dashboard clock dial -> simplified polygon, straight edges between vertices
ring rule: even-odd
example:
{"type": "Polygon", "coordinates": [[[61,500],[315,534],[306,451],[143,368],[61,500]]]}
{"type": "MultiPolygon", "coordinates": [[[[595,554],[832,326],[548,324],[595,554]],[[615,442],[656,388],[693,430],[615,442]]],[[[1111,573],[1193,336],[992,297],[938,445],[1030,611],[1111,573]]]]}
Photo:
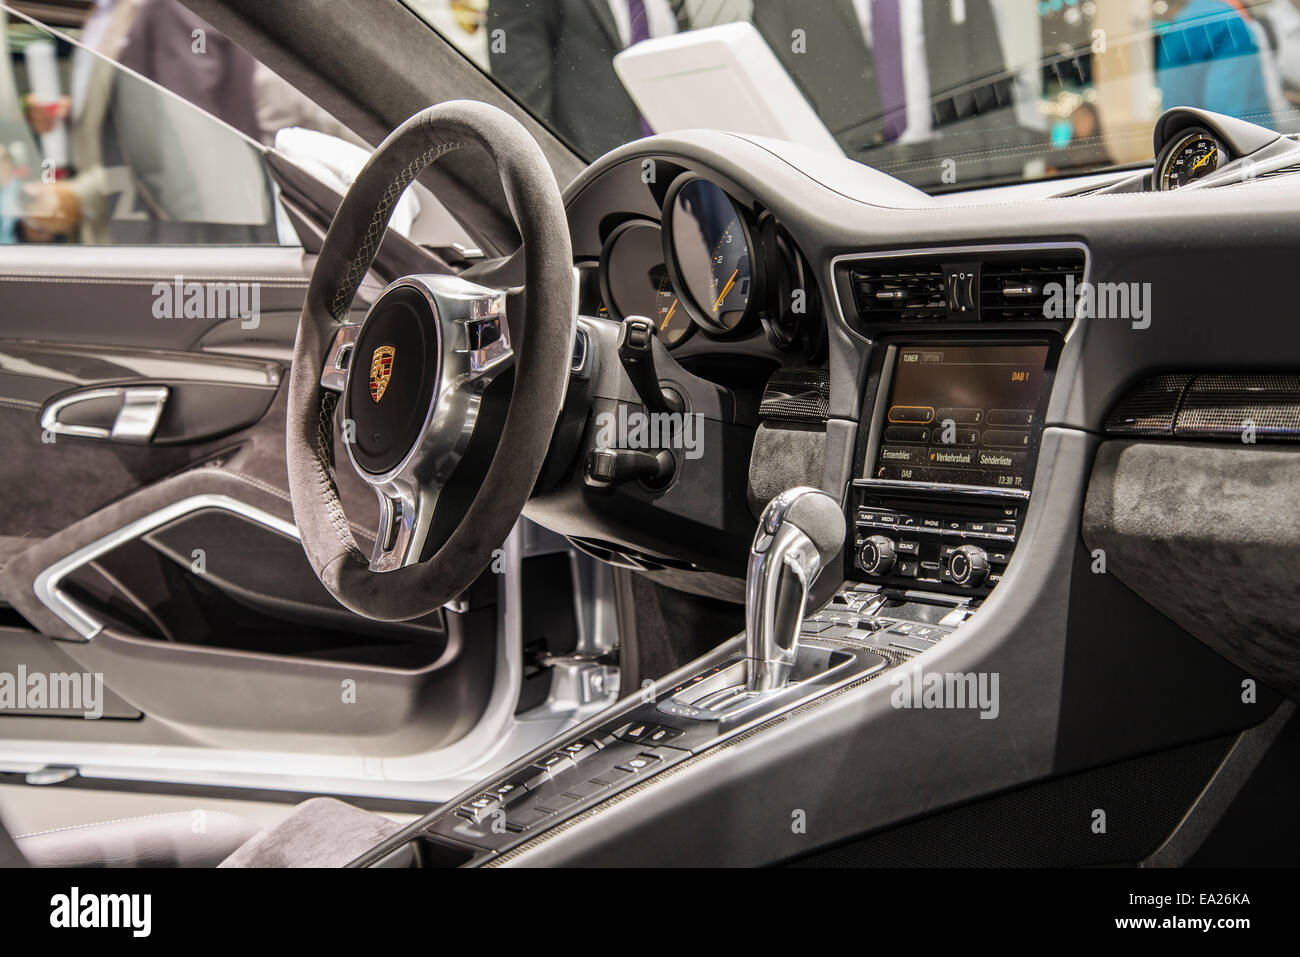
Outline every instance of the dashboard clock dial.
{"type": "Polygon", "coordinates": [[[1166,153],[1157,173],[1159,190],[1172,190],[1186,185],[1218,170],[1227,160],[1222,146],[1214,137],[1204,130],[1193,130],[1179,138],[1166,153]]]}
{"type": "Polygon", "coordinates": [[[704,179],[690,178],[670,193],[666,208],[667,231],[665,249],[670,261],[680,275],[680,290],[695,319],[715,333],[727,333],[737,329],[750,314],[755,298],[755,264],[748,225],[739,208],[721,188],[704,179]]]}

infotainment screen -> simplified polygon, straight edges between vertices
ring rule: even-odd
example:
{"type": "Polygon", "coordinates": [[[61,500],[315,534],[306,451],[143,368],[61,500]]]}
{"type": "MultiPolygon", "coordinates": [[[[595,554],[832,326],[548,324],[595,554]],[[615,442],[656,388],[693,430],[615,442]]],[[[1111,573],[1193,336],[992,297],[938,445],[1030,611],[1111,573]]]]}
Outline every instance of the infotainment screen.
{"type": "Polygon", "coordinates": [[[1048,352],[1047,345],[977,346],[926,345],[897,347],[875,459],[868,478],[1017,489],[1030,488],[1034,453],[1041,430],[1040,395],[1048,352]]]}

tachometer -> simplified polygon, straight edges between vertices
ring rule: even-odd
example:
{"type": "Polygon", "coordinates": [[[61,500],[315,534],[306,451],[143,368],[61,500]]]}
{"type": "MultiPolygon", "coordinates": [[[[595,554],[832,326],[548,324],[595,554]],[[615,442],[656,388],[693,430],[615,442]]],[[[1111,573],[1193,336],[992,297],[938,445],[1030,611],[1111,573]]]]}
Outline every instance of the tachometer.
{"type": "Polygon", "coordinates": [[[655,316],[656,333],[665,346],[671,348],[685,339],[695,328],[688,311],[681,305],[680,298],[672,286],[665,267],[659,283],[657,297],[657,308],[655,316]]]}
{"type": "Polygon", "coordinates": [[[738,329],[754,310],[759,264],[753,252],[749,227],[740,209],[722,189],[707,180],[692,176],[671,190],[665,204],[665,255],[669,262],[670,274],[683,295],[683,303],[696,321],[715,333],[727,333],[738,329]]]}
{"type": "Polygon", "coordinates": [[[1195,129],[1182,136],[1168,148],[1157,171],[1157,185],[1160,190],[1172,190],[1186,185],[1218,170],[1227,160],[1225,149],[1219,141],[1205,130],[1195,129]]]}

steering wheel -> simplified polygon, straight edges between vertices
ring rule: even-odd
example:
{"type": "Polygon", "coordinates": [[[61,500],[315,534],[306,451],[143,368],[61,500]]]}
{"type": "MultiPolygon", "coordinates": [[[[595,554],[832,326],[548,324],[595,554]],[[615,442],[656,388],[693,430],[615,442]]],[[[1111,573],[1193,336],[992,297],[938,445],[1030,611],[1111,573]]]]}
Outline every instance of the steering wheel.
{"type": "Polygon", "coordinates": [[[409,118],[380,144],[354,181],[334,217],[315,265],[298,327],[288,394],[287,461],[292,505],[303,547],[319,580],[342,605],[370,619],[396,621],[428,614],[459,595],[485,569],[521,513],[543,464],[567,386],[577,316],[568,223],[556,181],[538,145],[518,122],[499,109],[479,102],[455,101],[432,106],[409,118]],[[404,276],[385,288],[359,325],[346,322],[354,295],[373,262],[395,204],[411,180],[439,158],[470,143],[482,146],[494,162],[521,237],[525,286],[507,290],[488,288],[451,275],[404,276]],[[340,400],[343,438],[352,468],[380,497],[380,522],[370,558],[358,547],[344,515],[334,471],[334,425],[340,400]]]}

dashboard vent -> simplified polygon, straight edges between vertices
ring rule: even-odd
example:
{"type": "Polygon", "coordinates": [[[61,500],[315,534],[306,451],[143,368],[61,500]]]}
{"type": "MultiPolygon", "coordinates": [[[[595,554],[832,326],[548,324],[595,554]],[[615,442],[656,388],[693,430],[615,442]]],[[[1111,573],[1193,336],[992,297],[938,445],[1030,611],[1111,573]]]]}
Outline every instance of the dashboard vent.
{"type": "Polygon", "coordinates": [[[1083,278],[1083,260],[1080,254],[1052,261],[1024,262],[992,261],[984,263],[981,274],[980,287],[981,321],[1042,320],[1046,318],[1045,308],[1049,295],[1047,287],[1055,282],[1062,290],[1078,287],[1083,278]]]}
{"type": "Polygon", "coordinates": [[[1045,310],[1051,284],[1058,283],[1063,291],[1081,285],[1085,262],[1083,250],[1046,246],[1012,250],[961,250],[850,262],[839,275],[851,294],[858,319],[868,325],[927,322],[1000,323],[1064,319],[1070,314],[1068,309],[1060,316],[1049,316],[1045,310]]]}
{"type": "Polygon", "coordinates": [[[1261,179],[1282,176],[1292,175],[1300,172],[1300,163],[1258,173],[1256,178],[1261,179]]]}
{"type": "Polygon", "coordinates": [[[859,316],[866,322],[942,321],[947,319],[947,311],[943,271],[939,265],[911,265],[901,261],[883,262],[879,265],[855,266],[850,273],[853,297],[859,316]]]}

